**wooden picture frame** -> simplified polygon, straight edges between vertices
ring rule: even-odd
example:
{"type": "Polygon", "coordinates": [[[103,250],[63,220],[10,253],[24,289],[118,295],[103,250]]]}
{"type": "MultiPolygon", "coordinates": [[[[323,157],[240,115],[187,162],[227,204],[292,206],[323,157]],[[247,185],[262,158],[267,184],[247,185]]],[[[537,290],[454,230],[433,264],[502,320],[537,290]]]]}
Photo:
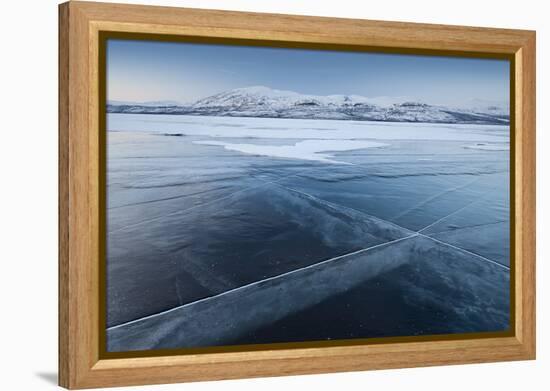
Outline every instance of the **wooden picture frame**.
{"type": "Polygon", "coordinates": [[[59,6],[59,384],[69,389],[303,374],[534,359],[536,347],[535,338],[535,32],[531,31],[267,14],[69,1],[59,6]],[[181,355],[138,357],[105,357],[101,351],[102,335],[99,299],[102,295],[100,260],[104,246],[100,228],[102,224],[102,173],[105,169],[101,151],[100,84],[100,35],[107,32],[193,37],[197,39],[230,39],[244,43],[252,41],[299,47],[374,49],[404,53],[503,56],[510,59],[513,65],[511,114],[513,171],[511,176],[514,227],[511,238],[512,263],[512,332],[506,335],[426,339],[408,338],[359,344],[352,343],[321,346],[297,346],[227,351],[212,351],[181,355]]]}

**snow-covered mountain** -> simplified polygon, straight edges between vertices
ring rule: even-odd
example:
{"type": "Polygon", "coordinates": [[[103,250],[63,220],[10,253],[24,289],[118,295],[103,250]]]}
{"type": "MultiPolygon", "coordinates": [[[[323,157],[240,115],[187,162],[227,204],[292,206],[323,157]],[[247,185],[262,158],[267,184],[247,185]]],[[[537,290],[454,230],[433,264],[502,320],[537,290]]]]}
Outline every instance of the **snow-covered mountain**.
{"type": "Polygon", "coordinates": [[[107,112],[117,113],[177,114],[221,116],[285,118],[359,120],[405,122],[457,123],[502,124],[509,124],[509,105],[473,100],[460,108],[455,108],[429,104],[404,98],[368,98],[356,95],[332,95],[326,96],[306,95],[291,91],[283,91],[261,86],[255,86],[222,92],[197,101],[191,105],[132,104],[128,102],[108,102],[107,112]]]}

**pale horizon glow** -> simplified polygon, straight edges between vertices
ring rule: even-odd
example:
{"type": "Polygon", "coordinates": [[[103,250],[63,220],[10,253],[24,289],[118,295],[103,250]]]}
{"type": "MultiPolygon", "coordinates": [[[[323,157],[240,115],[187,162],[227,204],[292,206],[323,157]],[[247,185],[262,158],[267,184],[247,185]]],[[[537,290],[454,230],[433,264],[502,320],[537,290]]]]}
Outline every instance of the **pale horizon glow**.
{"type": "Polygon", "coordinates": [[[260,85],[279,90],[288,90],[310,95],[359,95],[371,98],[386,97],[407,97],[431,104],[460,105],[475,100],[509,103],[509,80],[510,64],[507,60],[387,54],[359,52],[347,52],[259,47],[108,39],[107,44],[107,100],[112,101],[147,102],[152,101],[175,101],[181,103],[188,103],[231,89],[260,85]]]}

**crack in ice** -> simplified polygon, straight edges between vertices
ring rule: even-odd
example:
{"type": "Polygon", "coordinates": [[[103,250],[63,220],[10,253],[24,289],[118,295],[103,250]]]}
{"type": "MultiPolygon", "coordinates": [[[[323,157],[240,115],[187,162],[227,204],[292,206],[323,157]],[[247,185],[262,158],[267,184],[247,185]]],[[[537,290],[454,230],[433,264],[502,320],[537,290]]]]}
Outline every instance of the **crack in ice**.
{"type": "Polygon", "coordinates": [[[468,203],[462,207],[454,211],[449,214],[444,216],[428,225],[421,229],[416,232],[421,233],[427,229],[454,215],[466,209],[472,205],[482,201],[483,200],[488,196],[486,195],[483,196],[472,201],[468,203]]]}
{"type": "MultiPolygon", "coordinates": [[[[330,206],[349,209],[367,216],[392,225],[409,232],[414,232],[414,234],[407,237],[417,236],[421,236],[438,243],[455,249],[469,254],[477,258],[481,259],[505,269],[509,270],[509,267],[500,263],[463,248],[432,237],[422,233],[422,231],[428,227],[426,227],[421,230],[416,232],[387,220],[374,216],[362,211],[342,205],[321,199],[315,196],[285,186],[280,184],[276,185],[282,187],[290,191],[294,191],[303,195],[307,196],[320,202],[323,202],[330,206]]],[[[483,197],[467,205],[440,219],[436,222],[440,221],[456,213],[470,205],[483,199],[483,197]]],[[[387,242],[388,244],[392,242],[387,242]]]]}
{"type": "Polygon", "coordinates": [[[510,267],[502,264],[496,261],[490,259],[478,254],[471,251],[465,249],[461,247],[450,244],[450,243],[439,240],[424,234],[418,233],[418,235],[424,237],[428,239],[436,242],[440,244],[444,245],[473,256],[490,263],[507,270],[510,270],[510,267]]]}
{"type": "Polygon", "coordinates": [[[414,231],[387,220],[378,217],[357,209],[336,203],[314,196],[308,193],[303,192],[299,190],[282,185],[280,183],[274,184],[285,189],[302,195],[333,208],[334,209],[347,209],[361,214],[368,217],[390,225],[410,233],[414,233],[414,231]]]}
{"type": "Polygon", "coordinates": [[[107,331],[113,330],[118,328],[136,323],[163,315],[188,306],[214,299],[243,289],[270,281],[285,277],[289,275],[321,265],[339,260],[351,256],[363,253],[380,247],[389,245],[418,236],[417,232],[411,235],[375,245],[344,254],[318,262],[307,266],[292,270],[288,272],[260,280],[231,289],[212,296],[207,297],[191,302],[160,312],[136,319],[116,325],[107,328],[107,331]]]}
{"type": "Polygon", "coordinates": [[[398,219],[415,210],[440,197],[445,195],[467,187],[476,182],[481,178],[477,177],[476,178],[463,184],[449,188],[441,192],[431,196],[427,198],[421,202],[406,210],[391,218],[393,219],[398,219]]]}

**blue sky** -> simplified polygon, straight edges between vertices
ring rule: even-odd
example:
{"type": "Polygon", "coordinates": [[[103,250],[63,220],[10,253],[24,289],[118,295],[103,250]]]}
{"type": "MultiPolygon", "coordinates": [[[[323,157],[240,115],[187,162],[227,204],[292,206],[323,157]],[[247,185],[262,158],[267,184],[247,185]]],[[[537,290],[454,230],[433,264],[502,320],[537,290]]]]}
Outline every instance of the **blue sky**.
{"type": "Polygon", "coordinates": [[[427,103],[459,105],[473,99],[509,102],[509,61],[502,60],[384,54],[257,47],[123,40],[107,40],[107,100],[141,101],[172,100],[186,103],[230,89],[257,85],[315,95],[354,94],[370,97],[407,97],[421,100],[427,103]]]}

